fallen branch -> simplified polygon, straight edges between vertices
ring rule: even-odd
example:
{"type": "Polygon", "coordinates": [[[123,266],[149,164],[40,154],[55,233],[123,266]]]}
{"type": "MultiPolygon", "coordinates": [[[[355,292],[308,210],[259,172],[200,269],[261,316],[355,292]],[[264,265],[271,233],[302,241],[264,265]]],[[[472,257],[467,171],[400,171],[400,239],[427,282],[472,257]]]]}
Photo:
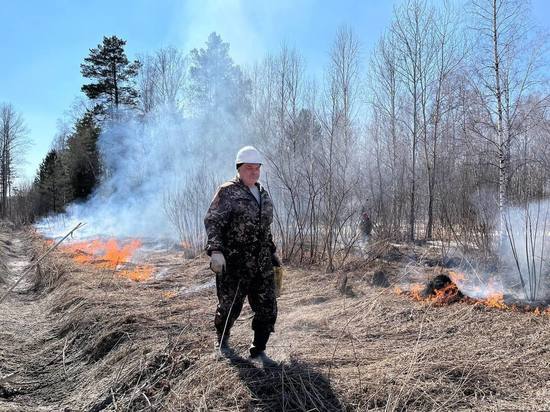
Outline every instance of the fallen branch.
{"type": "Polygon", "coordinates": [[[0,299],[1,304],[9,294],[20,282],[24,277],[27,274],[46,257],[62,243],[65,239],[71,235],[78,229],[85,225],[85,223],[80,222],[69,232],[52,246],[37,260],[24,270],[17,280],[5,293],[0,299]]]}

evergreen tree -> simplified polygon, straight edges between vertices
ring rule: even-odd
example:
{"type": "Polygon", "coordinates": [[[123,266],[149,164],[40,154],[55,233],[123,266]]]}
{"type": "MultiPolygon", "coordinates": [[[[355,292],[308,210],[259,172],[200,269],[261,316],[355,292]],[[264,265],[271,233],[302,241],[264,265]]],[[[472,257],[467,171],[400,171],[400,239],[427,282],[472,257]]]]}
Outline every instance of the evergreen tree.
{"type": "Polygon", "coordinates": [[[213,32],[209,35],[205,49],[193,49],[190,54],[191,59],[190,76],[191,83],[190,90],[191,106],[195,108],[199,116],[205,116],[212,119],[219,119],[221,114],[228,114],[234,117],[241,117],[250,113],[251,109],[250,97],[251,83],[244,75],[239,66],[235,64],[229,54],[229,44],[223,41],[219,35],[213,32]]]}
{"type": "Polygon", "coordinates": [[[96,111],[87,111],[83,117],[76,123],[75,132],[67,139],[67,147],[62,158],[66,165],[68,182],[70,186],[72,199],[86,199],[92,192],[98,182],[100,173],[100,161],[97,146],[97,142],[100,132],[100,128],[95,122],[96,111]]]}
{"type": "Polygon", "coordinates": [[[61,158],[55,150],[50,150],[40,165],[37,176],[35,179],[35,187],[38,192],[39,203],[38,210],[38,215],[44,215],[50,212],[57,213],[62,212],[67,201],[67,195],[69,188],[66,175],[61,158]]]}
{"type": "Polygon", "coordinates": [[[90,99],[95,99],[99,100],[104,108],[118,109],[120,104],[135,105],[138,94],[133,85],[133,81],[137,74],[140,66],[138,61],[129,62],[124,50],[125,41],[115,36],[103,37],[103,43],[94,48],[90,49],[90,55],[83,60],[86,62],[81,64],[81,72],[83,77],[95,80],[95,82],[83,85],[81,89],[90,99]]]}

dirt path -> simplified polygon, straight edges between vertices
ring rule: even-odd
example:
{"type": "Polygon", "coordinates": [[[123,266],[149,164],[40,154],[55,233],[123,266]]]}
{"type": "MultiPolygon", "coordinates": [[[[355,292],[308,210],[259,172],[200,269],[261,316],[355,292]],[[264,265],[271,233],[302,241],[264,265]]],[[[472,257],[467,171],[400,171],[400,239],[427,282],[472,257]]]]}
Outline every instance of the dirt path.
{"type": "MultiPolygon", "coordinates": [[[[30,364],[36,361],[37,350],[48,336],[49,329],[46,311],[45,302],[41,300],[31,291],[32,286],[29,274],[25,276],[20,282],[9,294],[0,305],[0,411],[23,410],[29,407],[28,398],[25,394],[30,393],[40,382],[36,378],[29,376],[30,364]],[[23,400],[23,404],[12,399],[17,398],[23,400]]],[[[10,236],[2,242],[4,262],[9,272],[3,278],[7,281],[0,289],[2,297],[9,287],[18,280],[30,262],[29,255],[30,251],[23,232],[12,232],[10,236]]],[[[41,408],[33,404],[33,410],[50,410],[41,408]]]]}

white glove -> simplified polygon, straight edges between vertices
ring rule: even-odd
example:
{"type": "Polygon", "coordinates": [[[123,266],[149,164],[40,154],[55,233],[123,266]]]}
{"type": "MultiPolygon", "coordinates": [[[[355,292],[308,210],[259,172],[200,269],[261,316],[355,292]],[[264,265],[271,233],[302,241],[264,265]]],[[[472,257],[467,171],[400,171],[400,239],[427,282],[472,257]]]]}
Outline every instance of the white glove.
{"type": "Polygon", "coordinates": [[[210,268],[213,272],[218,273],[220,273],[225,270],[226,263],[225,260],[224,255],[220,252],[212,252],[210,262],[210,268]]]}

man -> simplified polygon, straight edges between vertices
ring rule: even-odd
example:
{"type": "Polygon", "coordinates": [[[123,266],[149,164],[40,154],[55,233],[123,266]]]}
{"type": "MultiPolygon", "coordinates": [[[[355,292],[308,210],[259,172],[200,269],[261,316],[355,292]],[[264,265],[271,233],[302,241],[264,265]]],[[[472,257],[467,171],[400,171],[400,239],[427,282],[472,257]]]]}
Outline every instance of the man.
{"type": "Polygon", "coordinates": [[[366,242],[370,236],[372,231],[372,222],[368,213],[365,205],[362,209],[361,214],[360,230],[363,240],[366,242]]]}
{"type": "Polygon", "coordinates": [[[208,239],[206,250],[211,259],[210,267],[216,274],[216,283],[218,303],[214,321],[217,333],[217,347],[222,354],[227,354],[229,336],[231,328],[240,313],[246,296],[254,313],[252,324],[254,337],[250,350],[250,358],[260,358],[263,362],[268,359],[264,352],[270,335],[274,330],[277,314],[273,266],[280,266],[270,228],[273,216],[273,204],[267,192],[258,182],[263,158],[253,146],[247,146],[240,149],[236,157],[237,176],[219,187],[211,203],[204,220],[208,239]]]}
{"type": "Polygon", "coordinates": [[[372,230],[372,222],[369,215],[367,211],[367,207],[366,205],[362,207],[359,228],[360,232],[360,236],[358,244],[360,253],[362,257],[367,258],[367,247],[368,243],[372,230]]]}

